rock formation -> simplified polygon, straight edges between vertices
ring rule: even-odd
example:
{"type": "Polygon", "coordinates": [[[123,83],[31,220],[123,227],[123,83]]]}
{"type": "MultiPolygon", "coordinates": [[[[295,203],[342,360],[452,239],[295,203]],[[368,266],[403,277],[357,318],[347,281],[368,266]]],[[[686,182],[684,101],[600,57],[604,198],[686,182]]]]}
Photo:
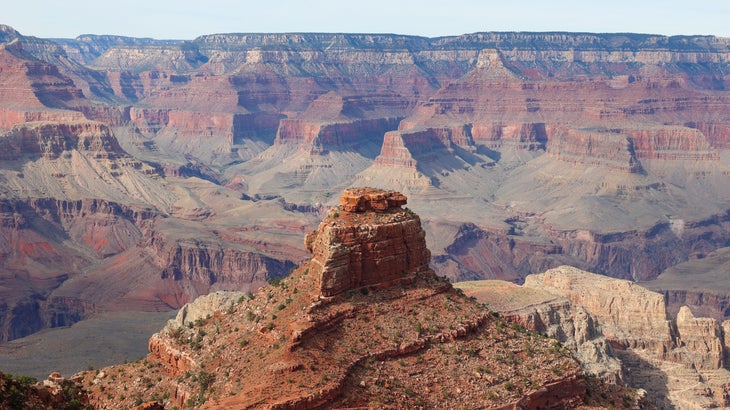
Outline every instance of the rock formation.
{"type": "Polygon", "coordinates": [[[0,137],[0,160],[13,160],[25,155],[40,155],[51,160],[57,158],[65,151],[73,150],[86,151],[91,151],[96,158],[113,159],[120,156],[126,156],[108,127],[102,123],[88,122],[68,122],[58,123],[48,122],[42,123],[27,122],[17,125],[8,133],[0,137]]]}
{"type": "Polygon", "coordinates": [[[621,362],[617,359],[609,342],[602,332],[602,322],[585,308],[567,298],[534,287],[520,286],[505,281],[487,280],[489,281],[457,282],[455,286],[484,304],[490,309],[497,312],[508,321],[519,324],[528,329],[544,334],[561,342],[563,346],[570,350],[582,366],[585,373],[594,375],[608,383],[621,384],[624,378],[621,362]]]}
{"type": "Polygon", "coordinates": [[[671,359],[688,365],[692,368],[700,370],[713,370],[725,367],[724,354],[725,336],[720,325],[714,318],[695,318],[688,307],[682,306],[676,318],[676,337],[675,342],[679,349],[671,352],[671,359]]]}
{"type": "Polygon", "coordinates": [[[382,285],[388,286],[409,280],[420,272],[427,270],[431,254],[425,246],[425,232],[422,230],[419,217],[400,207],[406,203],[406,197],[399,193],[365,189],[346,190],[340,200],[341,206],[330,212],[329,217],[323,221],[317,231],[307,236],[305,240],[307,248],[313,253],[312,262],[312,274],[320,276],[320,288],[323,296],[333,296],[349,289],[382,285]]]}
{"type": "Polygon", "coordinates": [[[54,372],[42,383],[36,383],[34,379],[24,376],[16,376],[0,373],[0,406],[5,409],[27,409],[50,410],[62,408],[80,408],[88,403],[88,399],[77,379],[67,379],[54,372]]]}
{"type": "Polygon", "coordinates": [[[660,355],[672,347],[673,342],[664,299],[662,295],[649,291],[635,283],[592,274],[571,267],[560,267],[543,273],[528,276],[525,281],[525,287],[542,289],[548,292],[566,297],[576,304],[582,306],[597,317],[602,326],[602,330],[608,339],[620,343],[624,347],[638,348],[657,351],[660,355]]]}
{"type": "Polygon", "coordinates": [[[605,366],[619,360],[624,383],[632,387],[647,390],[649,399],[658,405],[698,409],[729,405],[730,373],[726,366],[727,348],[727,321],[722,323],[710,318],[696,318],[687,307],[682,307],[675,319],[668,317],[663,296],[645,289],[635,283],[596,275],[570,267],[563,266],[540,274],[528,276],[523,287],[493,281],[465,283],[463,289],[491,307],[525,324],[528,328],[551,332],[550,325],[562,329],[593,329],[592,340],[586,338],[586,332],[570,332],[564,335],[567,347],[571,348],[585,369],[599,369],[598,375],[606,378],[605,366]],[[576,316],[564,314],[577,309],[585,312],[580,326],[576,326],[576,316]],[[567,298],[570,309],[556,307],[555,298],[567,298]],[[585,355],[587,344],[591,340],[595,346],[592,355],[585,355]],[[610,346],[596,344],[604,335],[610,346]]]}
{"type": "Polygon", "coordinates": [[[633,173],[642,172],[640,163],[636,156],[634,145],[634,141],[625,134],[614,132],[592,132],[588,130],[562,129],[550,129],[550,142],[545,153],[565,162],[589,166],[600,166],[625,172],[633,173]]]}
{"type": "Polygon", "coordinates": [[[518,408],[522,407],[567,408],[583,403],[587,384],[578,365],[557,342],[509,324],[458,292],[427,267],[428,255],[419,218],[401,207],[407,199],[400,193],[367,188],[346,190],[341,199],[341,207],[331,212],[308,241],[314,253],[312,260],[298,267],[289,277],[248,295],[219,293],[203,297],[184,308],[165,328],[150,339],[150,355],[141,362],[104,368],[100,373],[85,372],[92,404],[99,409],[129,405],[136,397],[138,402],[155,401],[166,408],[183,405],[210,408],[320,408],[363,407],[394,408],[421,406],[518,408]],[[341,264],[321,263],[331,259],[333,248],[348,256],[341,264]],[[334,288],[326,278],[339,278],[334,288]],[[406,243],[413,253],[401,251],[406,243]]]}

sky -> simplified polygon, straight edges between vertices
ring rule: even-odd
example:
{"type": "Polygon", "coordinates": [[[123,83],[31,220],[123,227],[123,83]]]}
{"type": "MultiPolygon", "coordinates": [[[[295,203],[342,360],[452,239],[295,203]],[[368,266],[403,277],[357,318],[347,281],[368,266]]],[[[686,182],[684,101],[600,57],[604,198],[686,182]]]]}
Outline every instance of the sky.
{"type": "Polygon", "coordinates": [[[389,33],[435,37],[487,31],[527,31],[628,32],[673,35],[715,35],[730,38],[730,1],[726,0],[398,0],[193,0],[14,0],[5,2],[0,9],[0,23],[11,26],[23,34],[46,38],[73,38],[82,34],[110,34],[161,39],[192,39],[201,35],[218,33],[305,32],[389,33]]]}

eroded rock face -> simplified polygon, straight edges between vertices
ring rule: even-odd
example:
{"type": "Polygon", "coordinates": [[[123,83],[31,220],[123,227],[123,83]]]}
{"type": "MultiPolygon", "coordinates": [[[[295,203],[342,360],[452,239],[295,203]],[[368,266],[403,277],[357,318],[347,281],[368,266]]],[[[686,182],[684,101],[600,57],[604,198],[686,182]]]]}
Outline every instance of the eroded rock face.
{"type": "Polygon", "coordinates": [[[696,318],[687,306],[682,306],[676,318],[676,324],[677,336],[676,340],[677,348],[671,352],[672,360],[683,363],[700,370],[709,370],[722,368],[724,364],[724,355],[723,351],[724,335],[717,320],[710,318],[696,318]]]}
{"type": "Polygon", "coordinates": [[[728,324],[711,318],[696,318],[687,306],[680,308],[676,319],[668,319],[663,295],[646,290],[631,282],[600,276],[569,267],[564,266],[536,275],[527,276],[525,287],[564,296],[584,308],[596,317],[601,329],[613,346],[615,354],[622,362],[627,383],[631,386],[645,388],[656,403],[681,408],[710,408],[729,405],[730,371],[726,368],[728,324]]]}
{"type": "Polygon", "coordinates": [[[321,291],[323,296],[333,296],[349,289],[371,286],[390,285],[406,280],[421,271],[428,269],[430,253],[425,244],[425,235],[418,216],[400,207],[408,201],[403,194],[373,189],[355,189],[345,191],[340,201],[341,207],[331,211],[316,231],[305,238],[306,247],[313,253],[312,268],[321,279],[321,291]]]}
{"type": "MultiPolygon", "coordinates": [[[[0,66],[4,68],[0,73],[0,83],[3,87],[3,99],[0,105],[7,108],[20,108],[35,111],[49,107],[58,108],[65,108],[77,105],[84,99],[83,91],[75,87],[73,80],[59,72],[58,66],[42,60],[29,58],[20,42],[16,41],[10,44],[0,44],[0,66]]],[[[0,119],[0,128],[8,128],[8,123],[0,119]]]]}
{"type": "Polygon", "coordinates": [[[16,159],[23,155],[34,154],[39,154],[46,158],[52,159],[57,158],[66,150],[92,151],[97,158],[114,158],[127,155],[120,146],[108,126],[102,123],[85,121],[87,122],[65,123],[25,123],[15,127],[0,139],[0,160],[9,160],[16,159]]]}
{"type": "Polygon", "coordinates": [[[393,208],[399,208],[407,203],[407,197],[397,192],[384,191],[373,189],[351,189],[344,192],[340,199],[340,207],[344,212],[357,213],[368,212],[368,211],[384,213],[393,208]]]}
{"type": "Polygon", "coordinates": [[[277,260],[257,252],[248,251],[235,247],[220,240],[207,241],[203,240],[176,240],[154,232],[147,242],[147,246],[154,250],[162,279],[174,281],[190,281],[198,284],[207,290],[215,283],[231,285],[247,283],[263,283],[269,275],[284,276],[293,266],[292,262],[277,260]]]}
{"type": "Polygon", "coordinates": [[[332,150],[342,150],[347,147],[356,146],[368,140],[377,140],[387,131],[397,128],[400,118],[377,118],[373,119],[365,119],[349,120],[345,119],[326,121],[320,120],[292,119],[282,119],[277,133],[275,144],[297,144],[300,150],[316,155],[322,155],[332,150]]]}
{"type": "Polygon", "coordinates": [[[416,169],[419,162],[438,162],[441,156],[451,156],[456,147],[471,151],[476,149],[474,142],[471,137],[469,127],[461,126],[449,128],[426,128],[408,129],[407,123],[404,130],[386,132],[380,154],[375,161],[375,165],[401,167],[405,168],[416,169]]]}
{"type": "Polygon", "coordinates": [[[95,312],[97,307],[94,301],[86,300],[80,295],[53,295],[52,291],[100,258],[120,253],[135,246],[157,215],[154,210],[123,205],[109,201],[88,199],[75,201],[44,198],[23,200],[0,200],[0,277],[6,285],[0,291],[0,342],[23,337],[42,329],[50,327],[69,326],[95,312]]]}
{"type": "Polygon", "coordinates": [[[636,173],[642,170],[640,163],[636,156],[633,142],[627,135],[616,132],[597,132],[586,130],[580,130],[564,127],[551,127],[549,142],[546,153],[562,161],[570,163],[592,166],[601,166],[630,173],[636,173]]]}
{"type": "Polygon", "coordinates": [[[151,337],[148,344],[150,353],[167,366],[174,369],[179,373],[195,369],[198,364],[189,353],[185,352],[184,348],[170,342],[166,335],[183,327],[193,327],[195,323],[201,323],[219,311],[230,309],[245,297],[245,293],[234,291],[218,291],[197,298],[193,301],[184,305],[178,312],[175,318],[169,320],[162,330],[151,337]]]}
{"type": "Polygon", "coordinates": [[[663,295],[650,291],[632,282],[593,274],[571,267],[564,266],[549,270],[541,274],[529,275],[525,280],[525,287],[540,289],[566,297],[595,315],[603,325],[603,332],[609,340],[620,342],[628,347],[637,347],[656,350],[660,352],[671,349],[673,343],[663,295]]]}

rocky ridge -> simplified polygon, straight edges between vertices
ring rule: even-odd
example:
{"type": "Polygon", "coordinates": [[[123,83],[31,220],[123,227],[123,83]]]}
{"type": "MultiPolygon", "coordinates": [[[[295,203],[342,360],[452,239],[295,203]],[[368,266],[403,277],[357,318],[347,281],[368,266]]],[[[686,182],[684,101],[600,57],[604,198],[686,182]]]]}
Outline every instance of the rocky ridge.
{"type": "Polygon", "coordinates": [[[90,384],[90,401],[96,408],[110,408],[153,400],[166,407],[185,405],[206,408],[332,408],[369,406],[383,408],[451,406],[532,407],[562,408],[580,404],[585,394],[585,380],[576,362],[553,341],[508,324],[459,293],[427,267],[429,257],[422,232],[410,239],[406,225],[420,231],[419,217],[401,208],[407,198],[399,193],[369,189],[347,190],[341,199],[341,206],[326,217],[316,234],[306,237],[314,252],[313,260],[297,268],[289,277],[246,296],[214,294],[193,303],[150,340],[151,355],[139,362],[85,373],[83,385],[90,384]],[[322,264],[316,260],[338,248],[350,255],[344,264],[360,271],[338,268],[343,265],[322,264]],[[389,244],[409,242],[425,250],[408,256],[389,244]],[[331,292],[332,267],[341,279],[351,274],[355,279],[331,292]],[[361,264],[358,254],[366,249],[378,249],[382,252],[369,255],[376,265],[361,264]],[[342,240],[356,229],[372,233],[347,242],[342,240]],[[390,236],[378,235],[379,231],[390,232],[390,236]]]}
{"type": "Polygon", "coordinates": [[[607,337],[602,332],[601,323],[597,317],[582,306],[573,302],[568,298],[544,291],[535,287],[521,286],[508,282],[495,280],[477,281],[458,282],[453,285],[484,304],[490,309],[495,311],[510,322],[517,323],[528,329],[544,334],[561,342],[563,346],[569,349],[580,363],[585,373],[596,376],[607,383],[620,384],[624,383],[624,372],[620,361],[616,356],[607,337]]]}

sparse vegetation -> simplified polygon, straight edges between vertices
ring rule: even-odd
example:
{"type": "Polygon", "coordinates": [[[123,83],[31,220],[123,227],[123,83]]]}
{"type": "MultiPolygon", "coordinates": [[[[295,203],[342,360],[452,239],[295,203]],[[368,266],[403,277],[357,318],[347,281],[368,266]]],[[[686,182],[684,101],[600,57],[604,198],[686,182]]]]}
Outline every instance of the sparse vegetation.
{"type": "MultiPolygon", "coordinates": [[[[557,355],[547,355],[553,340],[539,338],[523,327],[506,321],[465,297],[444,288],[442,280],[424,274],[409,282],[404,281],[392,287],[375,286],[351,288],[339,298],[324,300],[316,295],[316,284],[299,271],[284,280],[272,278],[261,297],[246,296],[237,298],[235,314],[229,315],[217,313],[206,319],[194,321],[191,326],[168,330],[169,337],[194,359],[194,368],[172,380],[150,360],[138,363],[131,376],[119,382],[130,388],[124,406],[131,407],[137,398],[162,398],[165,391],[174,391],[174,384],[184,384],[191,394],[184,407],[193,408],[235,395],[247,389],[246,384],[259,383],[306,392],[318,390],[341,380],[351,380],[361,386],[353,390],[370,396],[380,406],[391,407],[397,403],[408,408],[455,408],[470,407],[464,397],[479,398],[491,405],[509,402],[557,377],[551,366],[568,374],[575,363],[564,358],[562,345],[557,344],[557,355]],[[145,373],[138,383],[136,373],[141,367],[145,373]],[[429,390],[425,389],[424,380],[430,380],[429,390]],[[351,373],[343,376],[343,368],[351,373]]],[[[360,405],[365,404],[347,391],[332,406],[360,405]]]]}

